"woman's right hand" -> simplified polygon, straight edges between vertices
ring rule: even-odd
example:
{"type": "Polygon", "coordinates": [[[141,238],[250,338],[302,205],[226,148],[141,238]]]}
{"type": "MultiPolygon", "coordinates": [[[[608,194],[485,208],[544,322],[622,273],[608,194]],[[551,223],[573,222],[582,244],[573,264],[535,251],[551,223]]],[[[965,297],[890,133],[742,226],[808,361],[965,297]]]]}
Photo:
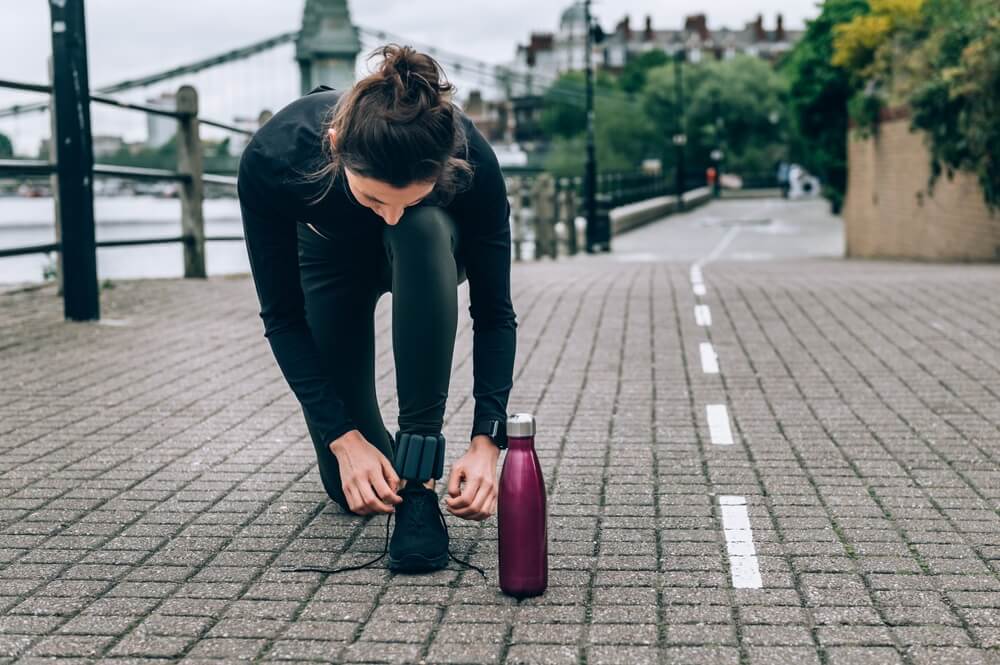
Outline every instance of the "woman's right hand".
{"type": "Polygon", "coordinates": [[[376,513],[393,513],[395,505],[401,502],[402,498],[396,493],[400,480],[391,463],[384,454],[355,429],[345,433],[330,444],[330,449],[336,457],[339,464],[343,489],[351,511],[361,515],[376,513]]]}

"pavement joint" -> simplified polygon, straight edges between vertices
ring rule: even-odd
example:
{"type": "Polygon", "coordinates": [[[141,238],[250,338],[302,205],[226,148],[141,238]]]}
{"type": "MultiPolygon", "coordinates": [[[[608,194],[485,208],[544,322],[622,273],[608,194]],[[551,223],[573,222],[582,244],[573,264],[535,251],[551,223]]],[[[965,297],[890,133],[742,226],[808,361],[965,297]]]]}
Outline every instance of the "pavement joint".
{"type": "MultiPolygon", "coordinates": [[[[326,501],[300,412],[262,338],[249,277],[196,280],[126,280],[101,293],[103,314],[124,327],[64,323],[60,298],[46,289],[0,296],[0,348],[4,348],[0,413],[0,663],[58,659],[67,662],[278,662],[675,663],[986,663],[1000,660],[1000,467],[1000,398],[1000,301],[994,265],[849,260],[812,256],[823,243],[833,251],[842,230],[818,203],[724,201],[615,237],[615,252],[645,253],[643,262],[588,255],[513,266],[511,287],[520,326],[511,410],[534,410],[540,429],[536,445],[549,490],[549,588],[543,597],[514,601],[461,570],[407,577],[370,569],[329,576],[278,574],[285,563],[365,562],[383,547],[384,523],[348,517],[326,501]],[[726,543],[726,506],[745,506],[762,588],[735,586],[729,548],[746,559],[750,541],[726,543]],[[794,233],[766,234],[698,221],[705,219],[795,219],[794,233]],[[708,405],[724,405],[734,445],[714,445],[704,417],[708,405]],[[700,359],[710,347],[720,372],[707,373],[700,359]]],[[[464,319],[457,333],[445,436],[462,441],[472,417],[471,326],[464,319]]],[[[376,315],[378,394],[387,421],[395,413],[390,298],[376,315]]],[[[449,524],[456,552],[485,559],[496,556],[495,522],[449,524]]]]}

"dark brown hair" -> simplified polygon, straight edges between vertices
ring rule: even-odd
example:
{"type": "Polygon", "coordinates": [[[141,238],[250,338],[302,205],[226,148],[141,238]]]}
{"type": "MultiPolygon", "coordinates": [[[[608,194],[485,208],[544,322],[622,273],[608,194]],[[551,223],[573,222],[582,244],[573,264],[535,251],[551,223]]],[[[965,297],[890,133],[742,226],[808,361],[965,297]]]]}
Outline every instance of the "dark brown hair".
{"type": "Polygon", "coordinates": [[[323,166],[317,170],[304,175],[307,182],[328,179],[325,189],[311,204],[323,198],[346,167],[358,175],[379,180],[400,188],[416,183],[435,182],[433,196],[438,204],[446,204],[455,194],[471,184],[473,169],[468,159],[467,138],[458,107],[451,102],[456,87],[445,79],[443,70],[435,59],[408,46],[390,43],[373,50],[366,59],[381,55],[383,60],[378,70],[357,82],[342,94],[324,119],[322,138],[323,166]],[[329,130],[332,126],[336,131],[336,146],[331,145],[329,130]]]}

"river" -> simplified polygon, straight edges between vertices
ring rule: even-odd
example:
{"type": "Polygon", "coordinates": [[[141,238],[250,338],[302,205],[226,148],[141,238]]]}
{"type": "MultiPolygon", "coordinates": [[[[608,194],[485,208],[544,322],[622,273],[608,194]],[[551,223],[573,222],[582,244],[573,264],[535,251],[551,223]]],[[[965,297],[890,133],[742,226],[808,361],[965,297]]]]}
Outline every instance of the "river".
{"type": "MultiPolygon", "coordinates": [[[[164,237],[180,235],[180,200],[150,196],[116,196],[112,197],[94,197],[97,241],[164,237]]],[[[183,276],[183,252],[181,243],[97,248],[98,280],[183,276]]],[[[54,207],[52,198],[0,197],[0,248],[6,248],[55,242],[54,207]]],[[[54,266],[56,252],[0,258],[0,287],[43,282],[46,265],[54,266]]],[[[243,241],[219,241],[206,243],[206,268],[209,275],[217,275],[250,272],[245,247],[243,241]]],[[[235,198],[213,198],[204,200],[205,235],[243,235],[238,203],[235,198]]]]}

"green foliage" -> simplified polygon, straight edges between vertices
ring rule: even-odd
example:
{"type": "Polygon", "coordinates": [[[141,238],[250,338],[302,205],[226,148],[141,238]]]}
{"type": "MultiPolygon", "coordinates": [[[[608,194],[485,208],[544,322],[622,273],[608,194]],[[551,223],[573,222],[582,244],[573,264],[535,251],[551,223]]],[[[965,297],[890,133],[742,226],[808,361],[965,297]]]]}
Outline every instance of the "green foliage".
{"type": "MultiPolygon", "coordinates": [[[[927,133],[933,183],[941,173],[962,170],[977,174],[989,206],[1000,207],[1000,169],[996,163],[1000,148],[1000,33],[1000,4],[993,0],[869,0],[871,12],[833,26],[835,48],[830,61],[846,72],[853,95],[849,104],[850,116],[861,129],[877,127],[880,106],[908,106],[912,112],[912,126],[927,133]]],[[[834,3],[827,0],[823,11],[834,3]]]]}
{"type": "MultiPolygon", "coordinates": [[[[726,170],[755,174],[772,172],[774,163],[783,156],[785,145],[787,85],[768,63],[756,58],[741,56],[731,59],[684,66],[682,77],[684,92],[684,129],[688,139],[686,148],[687,168],[693,172],[702,171],[712,164],[710,154],[717,146],[724,151],[726,170]]],[[[647,113],[660,130],[661,142],[659,146],[667,161],[671,161],[674,148],[671,142],[673,134],[680,131],[676,92],[676,67],[670,64],[650,70],[644,94],[647,113]]]]}
{"type": "Polygon", "coordinates": [[[14,154],[13,149],[13,145],[9,137],[0,131],[0,158],[7,159],[12,158],[14,154]]]}
{"type": "Polygon", "coordinates": [[[854,123],[860,136],[867,137],[874,133],[877,129],[880,113],[884,105],[883,97],[870,91],[863,90],[855,93],[848,101],[848,116],[854,123]]]}
{"type": "MultiPolygon", "coordinates": [[[[603,72],[595,78],[595,152],[601,171],[632,170],[649,154],[648,144],[652,140],[655,129],[642,112],[640,101],[618,89],[615,79],[603,72]]],[[[584,107],[585,83],[583,72],[566,72],[545,94],[541,124],[543,131],[550,136],[550,150],[544,162],[545,169],[557,175],[582,175],[585,163],[585,142],[586,116],[584,107]]]]}
{"type": "Polygon", "coordinates": [[[782,69],[788,80],[790,96],[789,102],[793,123],[791,157],[820,178],[824,184],[824,194],[831,201],[834,211],[839,211],[846,188],[847,105],[849,98],[861,87],[849,72],[832,64],[834,27],[868,11],[867,0],[825,0],[818,18],[808,22],[805,34],[784,62],[782,69]]]}
{"type": "MultiPolygon", "coordinates": [[[[99,158],[100,163],[134,167],[176,170],[178,163],[176,137],[171,137],[166,143],[157,148],[147,147],[137,151],[130,147],[123,145],[116,153],[99,158]]],[[[221,142],[210,142],[203,139],[203,169],[205,173],[221,174],[235,173],[239,158],[228,154],[230,138],[226,137],[221,142]]]]}
{"type": "Polygon", "coordinates": [[[988,205],[994,209],[1000,207],[1000,125],[997,119],[1000,115],[1000,6],[993,0],[929,0],[928,11],[929,35],[922,45],[926,68],[910,98],[913,126],[928,133],[934,180],[943,171],[964,170],[976,174],[988,205]]]}
{"type": "Polygon", "coordinates": [[[911,30],[921,23],[924,0],[869,0],[870,13],[856,16],[847,22],[834,26],[834,52],[831,61],[834,65],[856,71],[865,77],[870,77],[879,66],[877,57],[896,32],[911,30]]]}
{"type": "MultiPolygon", "coordinates": [[[[585,73],[576,70],[562,73],[557,80],[544,91],[542,106],[543,110],[540,122],[541,130],[550,136],[570,137],[586,130],[586,115],[584,102],[586,93],[585,73]]],[[[600,96],[618,92],[614,79],[606,72],[598,72],[594,81],[595,99],[600,96]]]]}
{"type": "MultiPolygon", "coordinates": [[[[684,99],[684,127],[687,134],[686,171],[703,172],[712,162],[709,154],[717,147],[724,149],[726,169],[749,174],[772,173],[775,162],[785,156],[788,128],[787,83],[768,63],[748,56],[719,61],[683,65],[684,99]]],[[[617,80],[602,72],[595,87],[595,145],[600,171],[635,170],[644,158],[659,158],[666,169],[677,161],[672,138],[680,129],[674,77],[675,65],[660,51],[653,51],[632,62],[617,80]],[[643,82],[635,95],[629,93],[639,81],[643,82]]],[[[542,129],[551,139],[545,168],[559,175],[582,174],[585,161],[585,137],[586,119],[583,106],[566,97],[566,90],[583,91],[583,72],[565,73],[545,96],[542,129]]]]}
{"type": "Polygon", "coordinates": [[[631,93],[639,92],[645,86],[649,70],[665,64],[669,61],[669,56],[661,49],[655,49],[645,52],[628,62],[625,66],[619,80],[619,84],[622,90],[631,93]]]}

